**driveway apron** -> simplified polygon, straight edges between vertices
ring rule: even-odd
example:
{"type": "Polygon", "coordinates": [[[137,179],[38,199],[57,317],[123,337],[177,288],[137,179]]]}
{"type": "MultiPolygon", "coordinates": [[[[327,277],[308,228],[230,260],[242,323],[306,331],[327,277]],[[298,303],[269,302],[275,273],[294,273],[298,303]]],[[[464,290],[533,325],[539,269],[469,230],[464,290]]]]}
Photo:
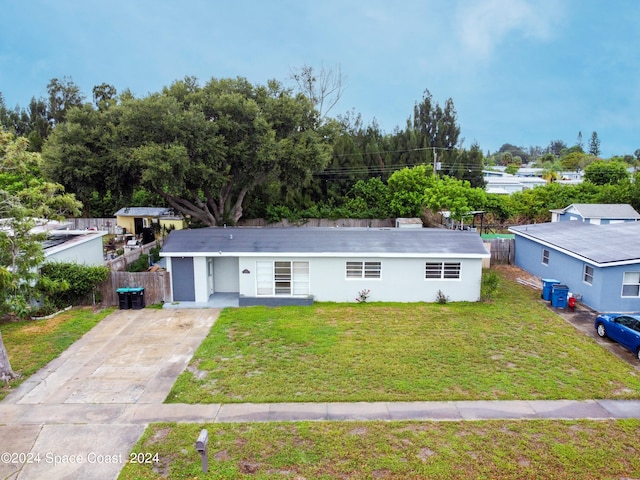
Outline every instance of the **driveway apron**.
{"type": "Polygon", "coordinates": [[[201,419],[203,413],[215,416],[216,406],[198,407],[198,413],[192,405],[161,405],[179,374],[183,371],[219,315],[219,309],[143,309],[139,310],[118,310],[102,321],[53,361],[26,381],[0,403],[0,479],[85,478],[116,478],[149,420],[163,410],[169,420],[183,421],[201,419]]]}

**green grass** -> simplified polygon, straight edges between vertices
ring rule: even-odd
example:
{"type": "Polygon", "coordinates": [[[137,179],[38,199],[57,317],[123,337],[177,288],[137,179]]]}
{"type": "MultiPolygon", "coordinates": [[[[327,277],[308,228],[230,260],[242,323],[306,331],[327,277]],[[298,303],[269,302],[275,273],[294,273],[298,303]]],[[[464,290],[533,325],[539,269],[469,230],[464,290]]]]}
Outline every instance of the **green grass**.
{"type": "Polygon", "coordinates": [[[225,309],[195,354],[189,367],[178,379],[168,397],[167,402],[200,403],[319,401],[373,401],[640,398],[640,378],[638,371],[605,350],[592,339],[580,333],[544,305],[535,290],[503,280],[491,303],[407,304],[318,304],[307,307],[225,309]]]}
{"type": "Polygon", "coordinates": [[[30,376],[58,356],[67,348],[109,314],[115,310],[111,307],[96,312],[91,308],[75,308],[48,319],[0,323],[0,330],[4,344],[7,350],[12,369],[16,373],[20,374],[20,378],[10,381],[8,385],[0,386],[0,400],[30,376]]]}
{"type": "Polygon", "coordinates": [[[156,460],[146,464],[126,464],[118,479],[237,479],[241,478],[264,479],[286,478],[331,479],[369,479],[374,478],[399,479],[599,479],[640,478],[640,466],[637,443],[640,432],[640,420],[594,421],[562,421],[531,420],[525,421],[441,422],[318,422],[227,424],[154,424],[148,428],[132,451],[156,455],[156,460]],[[202,473],[200,457],[193,446],[202,427],[209,431],[209,474],[202,473]]]}

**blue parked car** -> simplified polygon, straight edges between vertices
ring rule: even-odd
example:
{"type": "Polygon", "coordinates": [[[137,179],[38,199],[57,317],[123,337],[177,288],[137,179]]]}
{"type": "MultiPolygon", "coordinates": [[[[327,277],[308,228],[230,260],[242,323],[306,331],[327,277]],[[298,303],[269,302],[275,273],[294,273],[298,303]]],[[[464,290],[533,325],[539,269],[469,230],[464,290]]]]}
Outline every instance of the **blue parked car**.
{"type": "Polygon", "coordinates": [[[633,352],[640,361],[640,316],[636,315],[622,314],[601,314],[596,317],[595,322],[595,326],[597,333],[600,337],[607,337],[619,343],[633,352]]]}

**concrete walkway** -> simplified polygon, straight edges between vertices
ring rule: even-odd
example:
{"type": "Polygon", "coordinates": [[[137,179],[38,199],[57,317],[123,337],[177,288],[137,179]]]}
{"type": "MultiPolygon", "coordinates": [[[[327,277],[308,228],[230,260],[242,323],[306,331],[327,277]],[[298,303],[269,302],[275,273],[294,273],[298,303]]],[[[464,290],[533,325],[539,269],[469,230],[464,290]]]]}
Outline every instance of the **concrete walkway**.
{"type": "Polygon", "coordinates": [[[591,419],[640,418],[640,401],[589,400],[585,401],[493,401],[326,403],[232,404],[187,405],[162,403],[178,375],[187,365],[195,350],[207,334],[220,310],[174,309],[116,311],[43,369],[25,382],[0,404],[0,455],[0,479],[76,479],[109,479],[117,477],[131,450],[148,424],[154,422],[231,422],[357,420],[423,420],[446,421],[497,419],[591,419]]]}

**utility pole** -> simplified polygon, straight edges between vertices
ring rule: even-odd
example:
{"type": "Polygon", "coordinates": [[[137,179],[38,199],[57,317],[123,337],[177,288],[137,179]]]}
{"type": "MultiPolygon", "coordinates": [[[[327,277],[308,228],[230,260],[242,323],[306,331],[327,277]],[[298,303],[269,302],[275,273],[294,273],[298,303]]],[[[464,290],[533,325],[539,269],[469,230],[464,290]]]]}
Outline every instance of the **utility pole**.
{"type": "Polygon", "coordinates": [[[433,173],[434,177],[437,176],[437,155],[435,147],[432,147],[433,151],[433,173]]]}

